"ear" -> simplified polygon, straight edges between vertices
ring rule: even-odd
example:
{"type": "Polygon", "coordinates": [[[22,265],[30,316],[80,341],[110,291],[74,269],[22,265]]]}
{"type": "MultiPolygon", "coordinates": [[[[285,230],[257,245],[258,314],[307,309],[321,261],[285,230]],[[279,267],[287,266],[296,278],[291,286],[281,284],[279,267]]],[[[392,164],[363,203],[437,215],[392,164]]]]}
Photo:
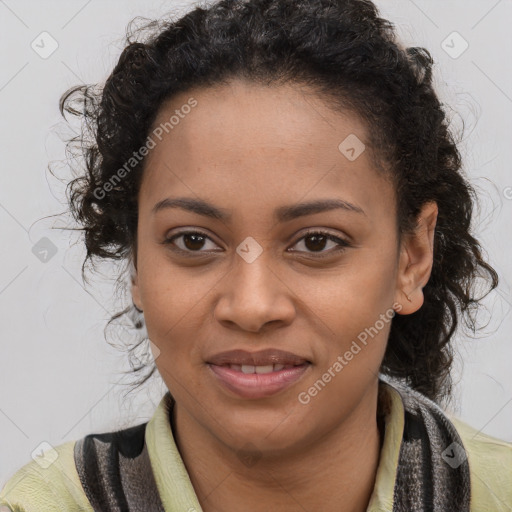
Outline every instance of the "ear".
{"type": "Polygon", "coordinates": [[[133,257],[131,257],[129,266],[130,270],[131,290],[132,300],[137,309],[143,312],[143,307],[140,295],[140,292],[138,282],[138,274],[136,266],[136,262],[135,262],[133,257]]]}
{"type": "Polygon", "coordinates": [[[404,235],[401,243],[395,297],[395,303],[402,307],[396,307],[396,311],[403,315],[413,313],[420,309],[424,301],[423,288],[427,283],[430,277],[433,264],[434,235],[438,212],[437,202],[429,202],[423,206],[417,220],[417,225],[413,233],[404,235]]]}

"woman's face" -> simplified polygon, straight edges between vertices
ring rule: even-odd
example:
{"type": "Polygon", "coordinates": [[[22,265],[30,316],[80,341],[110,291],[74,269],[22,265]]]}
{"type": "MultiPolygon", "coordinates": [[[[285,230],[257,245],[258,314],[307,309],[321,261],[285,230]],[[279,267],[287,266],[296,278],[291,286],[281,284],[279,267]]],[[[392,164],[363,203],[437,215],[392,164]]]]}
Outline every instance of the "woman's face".
{"type": "Polygon", "coordinates": [[[132,290],[134,302],[143,309],[149,337],[160,351],[155,364],[186,420],[234,449],[255,445],[258,451],[296,449],[329,432],[354,415],[375,405],[377,375],[385,350],[393,309],[400,310],[404,293],[396,226],[394,187],[373,168],[366,149],[367,131],[357,116],[335,113],[309,90],[288,86],[269,88],[235,80],[228,85],[194,90],[175,97],[162,108],[155,123],[140,192],[136,272],[132,290]],[[302,204],[339,201],[339,207],[306,207],[302,204]],[[178,198],[183,201],[181,207],[171,205],[178,198]],[[247,353],[220,355],[235,350],[247,353]]]}

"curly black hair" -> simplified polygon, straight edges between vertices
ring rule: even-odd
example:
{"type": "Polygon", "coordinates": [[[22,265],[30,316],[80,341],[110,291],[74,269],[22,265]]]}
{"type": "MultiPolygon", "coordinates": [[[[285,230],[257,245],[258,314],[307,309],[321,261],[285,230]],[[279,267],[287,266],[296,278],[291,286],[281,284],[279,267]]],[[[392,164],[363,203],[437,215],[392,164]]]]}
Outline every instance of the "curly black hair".
{"type": "MultiPolygon", "coordinates": [[[[210,5],[198,6],[178,19],[152,21],[134,32],[128,26],[125,49],[104,85],[87,85],[70,88],[60,99],[60,112],[82,117],[82,134],[70,140],[67,145],[78,143],[86,169],[68,184],[67,195],[73,217],[83,231],[87,253],[84,263],[107,259],[127,261],[136,257],[137,200],[145,159],[141,157],[121,181],[118,173],[138,148],[143,147],[162,103],[182,91],[225,83],[234,78],[244,78],[263,85],[292,83],[306,85],[340,111],[352,111],[364,120],[371,134],[367,146],[377,169],[392,181],[397,190],[397,230],[400,236],[413,230],[422,205],[435,200],[438,210],[432,273],[424,289],[424,305],[412,315],[395,315],[380,373],[402,380],[434,401],[450,396],[452,386],[450,371],[454,354],[450,341],[462,317],[473,330],[480,301],[498,285],[498,274],[482,257],[480,245],[473,235],[471,223],[476,193],[463,174],[461,158],[444,109],[434,89],[432,75],[433,60],[428,50],[420,47],[405,48],[398,42],[393,23],[383,18],[371,0],[221,0],[210,5]],[[474,297],[477,278],[482,278],[489,291],[481,297],[474,297]]],[[[134,304],[111,318],[134,313],[134,304]]],[[[149,378],[155,370],[155,365],[137,386],[149,378]]]]}

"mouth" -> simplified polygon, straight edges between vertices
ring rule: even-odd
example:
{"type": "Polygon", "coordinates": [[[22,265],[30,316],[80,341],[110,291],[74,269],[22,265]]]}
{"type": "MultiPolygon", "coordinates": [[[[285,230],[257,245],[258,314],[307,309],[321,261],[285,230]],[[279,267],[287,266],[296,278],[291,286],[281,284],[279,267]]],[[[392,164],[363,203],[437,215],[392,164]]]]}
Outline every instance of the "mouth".
{"type": "Polygon", "coordinates": [[[295,354],[275,349],[269,349],[252,353],[242,350],[235,350],[217,354],[208,359],[207,363],[217,383],[220,383],[223,389],[240,397],[248,399],[264,398],[275,394],[297,382],[307,371],[311,365],[310,361],[295,354]]]}
{"type": "Polygon", "coordinates": [[[245,374],[267,374],[273,372],[290,369],[300,365],[269,364],[267,365],[251,365],[243,364],[245,365],[235,364],[230,364],[221,366],[228,367],[235,371],[241,372],[245,374]]]}
{"type": "Polygon", "coordinates": [[[277,366],[279,370],[289,367],[310,363],[307,359],[296,354],[281,350],[271,348],[255,352],[250,352],[239,349],[218,353],[207,359],[207,363],[219,366],[226,366],[230,365],[242,367],[239,370],[245,373],[254,373],[256,368],[267,368],[260,373],[267,373],[272,370],[267,370],[271,366],[277,366]],[[284,366],[281,369],[280,365],[284,366]]]}

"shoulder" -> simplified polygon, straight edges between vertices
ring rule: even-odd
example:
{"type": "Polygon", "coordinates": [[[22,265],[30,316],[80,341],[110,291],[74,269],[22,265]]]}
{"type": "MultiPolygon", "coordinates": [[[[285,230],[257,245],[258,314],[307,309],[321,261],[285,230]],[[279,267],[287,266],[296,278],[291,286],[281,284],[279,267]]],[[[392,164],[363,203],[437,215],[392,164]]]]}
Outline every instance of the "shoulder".
{"type": "Polygon", "coordinates": [[[9,479],[0,492],[0,505],[6,506],[14,512],[37,512],[79,510],[89,512],[94,512],[84,492],[75,466],[74,455],[75,441],[70,441],[55,447],[51,447],[33,460],[22,467],[9,479]]]}
{"type": "MultiPolygon", "coordinates": [[[[146,484],[147,489],[151,489],[150,469],[145,448],[145,436],[146,422],[135,426],[112,432],[97,434],[90,434],[78,440],[68,442],[56,447],[50,446],[32,461],[24,466],[15,473],[0,492],[0,506],[4,505],[14,512],[19,512],[69,510],[93,511],[95,503],[100,507],[105,496],[114,501],[127,498],[132,487],[130,478],[137,479],[146,484]]],[[[141,492],[137,491],[133,498],[137,497],[141,492]]]]}
{"type": "Polygon", "coordinates": [[[471,510],[499,512],[509,511],[512,503],[512,443],[507,442],[482,433],[456,417],[448,415],[450,420],[457,430],[462,441],[466,454],[470,470],[471,486],[471,510]]]}
{"type": "MultiPolygon", "coordinates": [[[[442,478],[449,482],[451,477],[458,472],[460,482],[469,481],[469,504],[471,512],[510,512],[512,503],[512,443],[487,435],[477,430],[416,391],[399,384],[384,381],[393,400],[394,421],[389,423],[398,432],[404,431],[403,435],[396,434],[402,449],[405,439],[406,424],[409,420],[409,430],[413,439],[418,432],[410,426],[428,422],[427,435],[427,464],[429,457],[434,465],[432,469],[436,481],[442,478]],[[437,470],[442,470],[443,476],[437,470]],[[455,470],[450,472],[450,467],[455,470]]],[[[395,446],[395,460],[398,459],[395,446]]]]}

